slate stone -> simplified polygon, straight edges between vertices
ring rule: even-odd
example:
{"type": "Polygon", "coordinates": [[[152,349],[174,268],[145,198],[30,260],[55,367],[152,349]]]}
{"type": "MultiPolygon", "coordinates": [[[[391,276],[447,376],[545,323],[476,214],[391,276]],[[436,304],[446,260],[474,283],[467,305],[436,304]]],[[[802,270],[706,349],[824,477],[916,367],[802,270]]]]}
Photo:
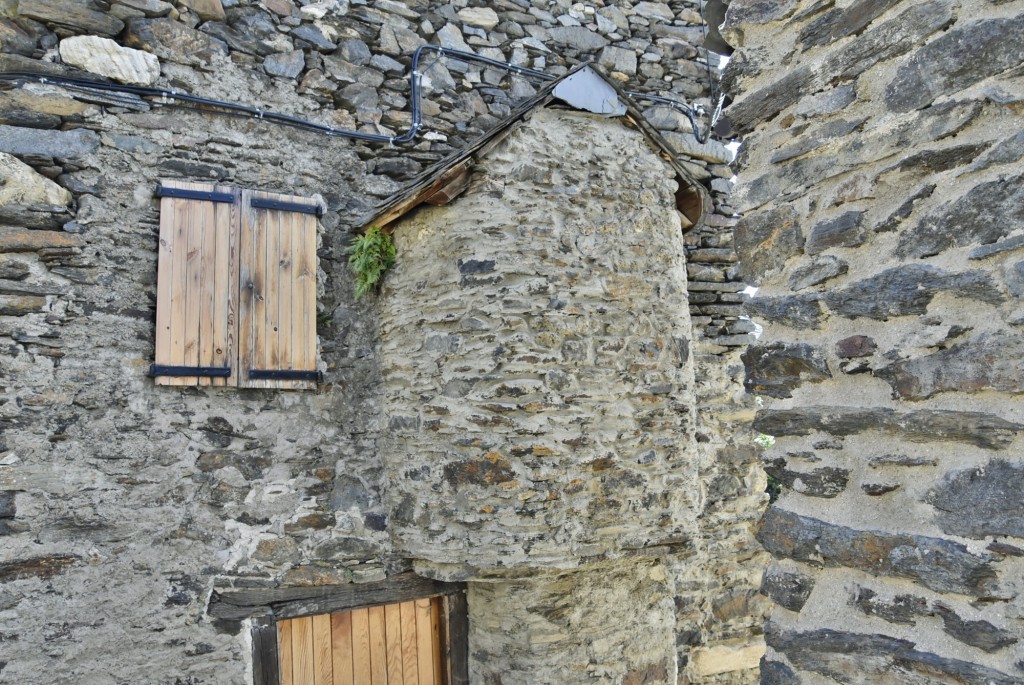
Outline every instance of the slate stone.
{"type": "Polygon", "coordinates": [[[823,255],[816,258],[795,268],[790,274],[788,281],[790,289],[796,292],[825,282],[848,272],[849,267],[847,261],[832,255],[823,255]]]}
{"type": "Polygon", "coordinates": [[[86,0],[18,0],[18,15],[68,29],[75,33],[95,34],[102,36],[114,36],[124,28],[124,23],[115,17],[105,13],[94,10],[86,0]]]}
{"type": "Polygon", "coordinates": [[[805,253],[813,255],[833,247],[854,247],[864,244],[868,232],[863,224],[863,211],[848,211],[837,217],[818,224],[813,227],[805,245],[805,253]]]}
{"type": "Polygon", "coordinates": [[[793,343],[774,342],[766,345],[754,345],[747,349],[741,357],[745,366],[744,387],[749,393],[779,398],[787,398],[792,396],[792,390],[807,382],[818,382],[832,377],[822,350],[811,345],[803,343],[793,343]]]}
{"type": "Polygon", "coordinates": [[[803,132],[794,144],[789,145],[772,154],[769,161],[773,164],[780,164],[837,141],[852,132],[862,127],[867,120],[865,117],[851,120],[841,120],[828,122],[810,131],[803,132]]]}
{"type": "Polygon", "coordinates": [[[31,57],[38,45],[40,36],[33,32],[28,30],[22,25],[12,19],[0,18],[0,42],[5,52],[19,54],[31,57]]]}
{"type": "Polygon", "coordinates": [[[721,33],[732,47],[743,47],[743,26],[748,25],[758,25],[787,18],[794,12],[798,4],[798,0],[783,0],[779,1],[767,0],[733,0],[729,4],[721,33]]]}
{"type": "Polygon", "coordinates": [[[192,65],[207,65],[219,57],[226,57],[229,51],[225,43],[200,31],[190,28],[181,22],[167,18],[153,19],[138,18],[129,20],[124,39],[126,45],[151,52],[161,59],[176,63],[192,65]]]}
{"type": "Polygon", "coordinates": [[[80,560],[79,556],[68,554],[57,554],[55,555],[33,557],[0,563],[0,582],[6,583],[14,580],[30,578],[46,579],[64,573],[74,564],[80,560]]]}
{"type": "Polygon", "coordinates": [[[995,165],[1012,164],[1024,158],[1024,129],[1017,133],[999,141],[985,154],[975,161],[971,166],[972,170],[981,170],[995,165]]]}
{"type": "Polygon", "coordinates": [[[989,274],[981,270],[953,273],[929,265],[911,264],[892,268],[874,276],[854,283],[844,289],[826,294],[824,298],[829,308],[837,314],[850,318],[864,317],[879,320],[887,320],[891,317],[924,314],[935,295],[941,292],[948,292],[954,296],[991,304],[999,304],[1004,299],[989,274]]]}
{"type": "Polygon", "coordinates": [[[28,156],[51,157],[63,160],[77,160],[95,151],[100,146],[100,136],[93,131],[86,129],[75,129],[68,131],[46,130],[0,125],[0,152],[4,152],[17,156],[28,156]]]}
{"type": "Polygon", "coordinates": [[[15,502],[16,491],[10,490],[2,490],[0,493],[0,518],[14,518],[16,514],[16,500],[15,502]]]}
{"type": "Polygon", "coordinates": [[[856,99],[856,90],[852,84],[846,84],[804,98],[793,110],[795,115],[807,117],[814,117],[839,111],[851,104],[856,99]]]}
{"type": "Polygon", "coordinates": [[[800,612],[810,595],[815,583],[814,578],[805,574],[785,571],[773,564],[765,571],[760,588],[761,593],[768,597],[781,606],[791,611],[800,612]]]}
{"type": "Polygon", "coordinates": [[[766,463],[764,467],[766,473],[776,479],[785,488],[807,496],[825,498],[833,498],[840,494],[846,489],[849,479],[849,470],[835,467],[826,467],[815,469],[809,472],[794,471],[786,468],[787,464],[786,459],[780,458],[766,463]]]}
{"type": "Polygon", "coordinates": [[[992,557],[987,554],[972,554],[964,545],[949,540],[918,535],[859,530],[792,513],[775,506],[769,508],[759,525],[756,536],[768,552],[776,556],[824,567],[840,567],[856,569],[874,575],[908,579],[937,592],[953,592],[980,597],[992,596],[999,585],[992,557]]]}
{"type": "Polygon", "coordinates": [[[272,32],[268,33],[265,29],[261,31],[249,31],[246,25],[251,23],[258,27],[261,23],[258,19],[254,22],[245,22],[244,17],[253,15],[240,15],[239,28],[235,28],[219,21],[209,21],[202,24],[199,30],[228,45],[232,50],[265,57],[277,51],[273,46],[263,40],[264,36],[268,37],[276,32],[271,21],[272,32]]]}
{"type": "Polygon", "coordinates": [[[897,490],[900,488],[900,484],[896,483],[865,483],[860,486],[863,492],[867,495],[872,497],[884,495],[897,490]]]}
{"type": "Polygon", "coordinates": [[[907,594],[898,594],[890,600],[879,597],[876,592],[868,588],[858,587],[856,593],[850,603],[869,616],[876,616],[890,623],[908,625],[915,625],[918,618],[929,615],[928,603],[924,598],[907,594]]]}
{"type": "Polygon", "coordinates": [[[31,272],[30,268],[26,263],[4,256],[0,256],[0,279],[13,280],[23,280],[29,276],[31,272]]]}
{"type": "Polygon", "coordinates": [[[379,105],[379,96],[377,91],[374,87],[361,83],[353,83],[338,91],[335,95],[335,103],[345,109],[356,110],[375,110],[379,105]]]}
{"type": "Polygon", "coordinates": [[[857,685],[870,682],[935,684],[952,683],[959,685],[1014,685],[1020,682],[1019,678],[976,664],[917,650],[914,643],[880,634],[863,634],[825,629],[806,631],[785,631],[770,623],[766,629],[766,642],[773,649],[785,655],[796,668],[819,674],[844,684],[857,685]]]}
{"type": "Polygon", "coordinates": [[[575,50],[586,52],[596,51],[608,45],[608,40],[602,36],[581,26],[572,26],[568,27],[555,27],[548,30],[553,43],[566,46],[575,50]]]}
{"type": "Polygon", "coordinates": [[[498,453],[489,453],[480,457],[465,461],[449,463],[444,468],[444,479],[454,486],[465,485],[487,485],[507,483],[515,480],[515,474],[509,462],[498,453]]]}
{"type": "MultiPolygon", "coordinates": [[[[984,259],[991,256],[1024,248],[1024,236],[1017,235],[1011,238],[975,248],[970,251],[969,255],[969,259],[974,260],[984,259]]],[[[1021,291],[1014,289],[1008,280],[1008,285],[1011,285],[1011,293],[1020,297],[1021,291]]],[[[1007,272],[1007,279],[1011,276],[1007,272]]]]}
{"type": "Polygon", "coordinates": [[[901,172],[908,173],[930,174],[939,173],[965,165],[972,160],[976,158],[992,144],[989,142],[975,144],[963,145],[937,149],[922,150],[911,155],[902,160],[893,168],[901,172]]]}
{"type": "Polygon", "coordinates": [[[922,219],[916,227],[907,230],[901,236],[895,255],[903,259],[932,256],[950,248],[979,243],[991,243],[1013,232],[1024,229],[1024,173],[1011,177],[1006,177],[978,185],[956,200],[940,207],[922,219]]]}
{"type": "Polygon", "coordinates": [[[754,430],[771,436],[802,435],[821,432],[840,437],[874,431],[895,436],[914,442],[960,442],[988,449],[1002,449],[1008,446],[1024,426],[989,413],[945,410],[924,410],[901,412],[887,408],[869,408],[811,405],[795,409],[773,409],[759,411],[753,423],[754,430]]]}
{"type": "Polygon", "coordinates": [[[886,232],[895,230],[911,215],[915,207],[920,200],[929,198],[936,188],[936,184],[927,184],[917,191],[906,200],[884,221],[872,229],[877,233],[886,232]]]}
{"type": "Polygon", "coordinates": [[[818,295],[811,295],[797,295],[786,297],[753,297],[744,304],[745,311],[752,317],[766,323],[779,323],[797,329],[815,328],[822,320],[823,314],[818,295]]]}
{"type": "Polygon", "coordinates": [[[961,642],[989,653],[993,653],[1015,643],[1019,641],[1011,632],[997,627],[987,621],[982,620],[974,621],[963,619],[950,608],[941,603],[936,603],[932,611],[943,620],[945,632],[961,642]]]}
{"type": "Polygon", "coordinates": [[[898,4],[900,0],[858,0],[847,6],[831,9],[807,24],[798,34],[804,50],[831,42],[843,37],[856,34],[865,28],[869,23],[889,9],[898,4]]]}
{"type": "Polygon", "coordinates": [[[1024,489],[1024,465],[1012,463],[1002,460],[995,460],[983,466],[952,473],[930,491],[925,501],[936,509],[935,520],[942,530],[950,534],[974,538],[981,538],[991,535],[1010,535],[1024,538],[1024,498],[1020,497],[1024,489]]]}
{"type": "Polygon", "coordinates": [[[264,69],[269,75],[287,78],[296,78],[302,71],[305,65],[305,58],[302,50],[296,50],[283,53],[278,53],[268,56],[264,61],[264,69]]]}
{"type": "Polygon", "coordinates": [[[793,670],[785,663],[778,661],[770,661],[765,655],[760,662],[760,685],[801,685],[801,680],[793,670]]]}
{"type": "Polygon", "coordinates": [[[956,392],[971,393],[992,390],[1018,394],[1024,392],[1024,338],[1003,333],[981,334],[976,338],[925,356],[896,362],[876,371],[876,375],[886,380],[893,388],[894,396],[913,401],[926,399],[943,392],[956,392]]]}
{"type": "Polygon", "coordinates": [[[804,240],[800,227],[798,214],[794,208],[788,205],[778,208],[749,214],[740,219],[734,229],[734,239],[737,253],[741,254],[740,267],[744,280],[755,283],[761,282],[767,273],[782,268],[788,258],[800,254],[804,240]]]}
{"type": "Polygon", "coordinates": [[[855,78],[879,62],[899,56],[918,46],[930,35],[948,24],[951,19],[952,6],[949,0],[935,0],[911,6],[906,11],[880,25],[871,27],[857,38],[827,56],[817,69],[805,65],[785,70],[780,79],[751,93],[739,93],[735,102],[724,111],[738,134],[749,133],[758,123],[770,121],[782,111],[804,97],[829,85],[836,86],[855,78]]]}
{"type": "Polygon", "coordinates": [[[894,78],[885,90],[885,102],[890,110],[904,112],[925,107],[938,96],[955,92],[1024,62],[1024,44],[1018,39],[1024,32],[1024,14],[1011,17],[980,20],[951,30],[917,50],[911,58],[899,68],[894,78]]]}
{"type": "Polygon", "coordinates": [[[5,226],[53,231],[57,231],[74,218],[65,207],[54,205],[8,205],[0,207],[0,225],[5,226]]]}

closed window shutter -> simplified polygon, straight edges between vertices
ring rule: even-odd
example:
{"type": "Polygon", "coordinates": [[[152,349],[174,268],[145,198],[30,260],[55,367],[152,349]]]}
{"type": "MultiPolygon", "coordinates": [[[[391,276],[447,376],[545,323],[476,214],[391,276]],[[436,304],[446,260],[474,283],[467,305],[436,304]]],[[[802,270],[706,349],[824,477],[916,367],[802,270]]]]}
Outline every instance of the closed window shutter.
{"type": "Polygon", "coordinates": [[[239,386],[246,387],[297,389],[315,389],[319,375],[317,367],[316,304],[316,251],[318,206],[301,197],[254,191],[243,191],[241,230],[239,242],[240,286],[239,315],[239,386]]]}
{"type": "Polygon", "coordinates": [[[158,268],[157,315],[155,363],[151,371],[159,385],[235,385],[235,369],[233,339],[233,312],[236,296],[231,285],[235,271],[233,218],[232,213],[237,204],[235,196],[230,190],[210,184],[165,181],[161,185],[161,213],[158,268]]]}

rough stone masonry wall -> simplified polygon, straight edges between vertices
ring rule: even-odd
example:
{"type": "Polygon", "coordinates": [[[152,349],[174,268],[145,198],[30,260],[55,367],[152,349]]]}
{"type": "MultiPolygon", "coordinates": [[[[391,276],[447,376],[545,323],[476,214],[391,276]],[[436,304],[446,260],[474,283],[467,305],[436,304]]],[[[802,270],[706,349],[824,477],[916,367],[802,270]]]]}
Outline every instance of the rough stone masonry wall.
{"type": "Polygon", "coordinates": [[[728,68],[733,104],[725,111],[745,139],[736,203],[746,216],[736,230],[741,264],[759,291],[747,306],[765,333],[745,355],[748,388],[766,402],[753,427],[776,440],[763,456],[783,495],[765,517],[758,537],[774,557],[762,590],[776,602],[767,631],[770,652],[761,672],[763,683],[1019,683],[1024,681],[1024,511],[1021,507],[1024,413],[1021,345],[1024,226],[1021,161],[1024,156],[1024,3],[963,0],[756,3],[736,0],[728,10],[725,35],[740,48],[728,68]]]}
{"type": "MultiPolygon", "coordinates": [[[[239,625],[211,621],[204,611],[213,587],[312,584],[375,580],[409,567],[409,560],[392,555],[376,445],[382,429],[374,304],[354,301],[342,251],[358,218],[418,171],[489,127],[534,88],[490,70],[448,62],[429,69],[424,136],[407,148],[363,145],[180,108],[155,107],[137,98],[71,94],[53,86],[27,85],[0,89],[0,339],[4,346],[0,413],[0,683],[242,683],[249,677],[244,633],[239,625]],[[158,206],[153,193],[159,178],[203,180],[324,198],[318,329],[327,382],[319,394],[155,388],[145,374],[152,357],[158,206]]],[[[558,73],[578,60],[594,57],[630,88],[698,100],[706,90],[696,5],[686,2],[400,2],[184,0],[0,0],[0,71],[44,71],[168,87],[374,132],[400,131],[408,121],[406,70],[414,47],[430,41],[558,73]]],[[[693,145],[683,116],[656,107],[647,114],[687,156],[688,168],[712,188],[718,212],[687,237],[691,319],[704,332],[690,347],[697,365],[699,472],[704,498],[700,552],[714,554],[714,565],[681,564],[675,586],[681,655],[703,646],[727,657],[704,668],[753,677],[731,654],[759,631],[753,587],[759,561],[749,533],[762,490],[748,441],[727,419],[748,411],[738,392],[738,351],[749,325],[739,318],[726,151],[719,144],[693,145]]]]}

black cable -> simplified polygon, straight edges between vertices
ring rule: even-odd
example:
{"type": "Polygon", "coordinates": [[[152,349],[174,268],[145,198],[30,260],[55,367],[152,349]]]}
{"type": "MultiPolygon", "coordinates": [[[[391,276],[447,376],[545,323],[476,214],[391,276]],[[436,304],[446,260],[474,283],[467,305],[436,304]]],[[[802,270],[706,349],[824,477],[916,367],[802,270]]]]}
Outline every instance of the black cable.
{"type": "MultiPolygon", "coordinates": [[[[476,62],[512,73],[545,81],[553,81],[556,77],[541,71],[515,65],[474,54],[433,45],[422,45],[413,53],[410,77],[411,124],[404,134],[396,136],[341,129],[288,115],[241,104],[197,96],[175,90],[118,84],[66,76],[25,72],[12,72],[0,73],[0,81],[30,81],[46,84],[52,84],[80,92],[103,93],[105,97],[121,101],[126,107],[137,106],[138,102],[119,98],[117,94],[127,94],[142,98],[159,98],[192,104],[243,116],[247,115],[260,120],[328,135],[369,142],[396,144],[410,143],[414,140],[422,124],[421,97],[421,82],[423,74],[443,56],[465,62],[476,62]],[[436,52],[438,56],[422,72],[418,66],[423,52],[436,52]]],[[[711,129],[702,132],[693,109],[683,103],[664,97],[629,91],[630,97],[668,105],[685,114],[690,122],[695,136],[700,143],[706,142],[711,129]]]]}

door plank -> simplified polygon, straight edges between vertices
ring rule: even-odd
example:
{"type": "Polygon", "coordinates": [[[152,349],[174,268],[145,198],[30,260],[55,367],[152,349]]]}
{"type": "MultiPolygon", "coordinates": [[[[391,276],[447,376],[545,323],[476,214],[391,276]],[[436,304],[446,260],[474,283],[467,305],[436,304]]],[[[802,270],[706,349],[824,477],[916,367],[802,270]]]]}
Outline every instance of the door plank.
{"type": "Polygon", "coordinates": [[[333,685],[332,635],[331,616],[326,614],[320,614],[312,616],[313,640],[313,656],[314,678],[315,685],[333,685]]]}
{"type": "Polygon", "coordinates": [[[444,682],[444,662],[441,635],[441,607],[444,599],[440,597],[436,597],[429,600],[431,608],[431,629],[433,649],[432,647],[434,670],[434,681],[435,685],[442,685],[444,682]]]}
{"type": "Polygon", "coordinates": [[[416,599],[415,605],[417,648],[417,658],[419,685],[441,685],[434,683],[434,666],[433,661],[434,657],[433,634],[431,623],[431,599],[416,599]]]}
{"type": "Polygon", "coordinates": [[[314,678],[314,654],[312,616],[293,619],[294,623],[292,634],[293,641],[294,679],[294,685],[316,685],[314,678]]]}
{"type": "Polygon", "coordinates": [[[373,685],[387,685],[387,663],[385,633],[385,613],[383,605],[368,608],[370,641],[370,653],[371,675],[373,685]]]}
{"type": "Polygon", "coordinates": [[[400,603],[400,608],[402,627],[402,656],[404,685],[420,685],[417,658],[417,634],[415,600],[400,603]]]}
{"type": "Polygon", "coordinates": [[[402,627],[400,606],[395,603],[384,606],[385,616],[386,647],[387,669],[387,685],[403,685],[402,636],[402,627]]]}
{"type": "Polygon", "coordinates": [[[278,626],[279,648],[279,660],[281,672],[281,685],[295,685],[293,666],[294,662],[292,646],[293,642],[292,637],[292,632],[293,624],[296,619],[292,619],[279,622],[278,626]]]}
{"type": "MultiPolygon", "coordinates": [[[[170,342],[169,355],[171,365],[185,365],[185,357],[187,281],[187,259],[189,244],[190,204],[188,200],[176,199],[174,203],[174,249],[172,270],[173,278],[171,286],[170,342]]],[[[164,385],[187,385],[194,382],[194,378],[180,377],[168,377],[164,379],[164,385]]]]}
{"type": "Polygon", "coordinates": [[[353,649],[352,612],[344,611],[331,614],[332,640],[332,650],[334,685],[353,685],[353,649]]]}
{"type": "Polygon", "coordinates": [[[357,609],[352,611],[352,632],[354,685],[373,685],[371,677],[370,648],[369,618],[367,609],[357,609]]]}

